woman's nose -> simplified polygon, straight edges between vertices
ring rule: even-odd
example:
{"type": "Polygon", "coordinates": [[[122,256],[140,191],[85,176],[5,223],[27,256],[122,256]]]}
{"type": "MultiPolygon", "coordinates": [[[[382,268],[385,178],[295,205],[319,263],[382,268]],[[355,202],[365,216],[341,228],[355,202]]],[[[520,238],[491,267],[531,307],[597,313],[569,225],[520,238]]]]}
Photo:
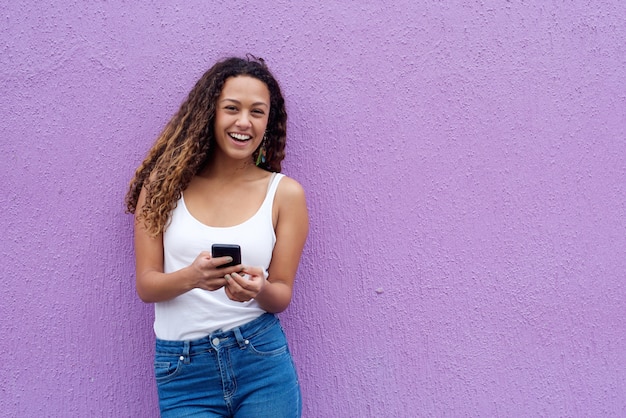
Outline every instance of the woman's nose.
{"type": "Polygon", "coordinates": [[[248,128],[251,125],[249,117],[247,113],[246,112],[242,112],[237,120],[237,126],[244,128],[248,128]]]}

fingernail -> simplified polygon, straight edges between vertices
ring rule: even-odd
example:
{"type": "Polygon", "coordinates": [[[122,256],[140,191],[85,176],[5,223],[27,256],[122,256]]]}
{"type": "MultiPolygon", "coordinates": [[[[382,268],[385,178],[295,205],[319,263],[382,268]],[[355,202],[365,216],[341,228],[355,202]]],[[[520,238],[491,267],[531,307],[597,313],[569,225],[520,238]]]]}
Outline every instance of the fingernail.
{"type": "Polygon", "coordinates": [[[233,258],[229,256],[227,258],[228,261],[226,262],[232,262],[233,260],[233,258]]]}
{"type": "Polygon", "coordinates": [[[230,274],[226,274],[225,277],[226,280],[230,280],[231,278],[230,274]]]}

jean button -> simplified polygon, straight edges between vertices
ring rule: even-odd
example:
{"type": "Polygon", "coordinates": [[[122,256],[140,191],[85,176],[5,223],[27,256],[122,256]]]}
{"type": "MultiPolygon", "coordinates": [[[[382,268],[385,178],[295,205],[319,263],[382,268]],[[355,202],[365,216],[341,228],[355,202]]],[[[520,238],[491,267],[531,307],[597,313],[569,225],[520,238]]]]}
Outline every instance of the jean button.
{"type": "Polygon", "coordinates": [[[184,359],[184,356],[180,356],[179,359],[180,361],[184,361],[185,357],[184,359]]]}
{"type": "Polygon", "coordinates": [[[212,342],[214,346],[218,346],[220,341],[219,338],[215,337],[212,341],[212,342]]]}

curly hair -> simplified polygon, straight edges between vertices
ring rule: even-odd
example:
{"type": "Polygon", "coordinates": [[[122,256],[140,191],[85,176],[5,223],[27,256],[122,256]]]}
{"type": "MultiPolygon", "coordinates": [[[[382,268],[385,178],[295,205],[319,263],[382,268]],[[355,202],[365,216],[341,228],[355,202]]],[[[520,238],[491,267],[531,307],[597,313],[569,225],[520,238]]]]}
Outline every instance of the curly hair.
{"type": "MultiPolygon", "coordinates": [[[[258,166],[268,171],[280,172],[285,153],[287,115],[284,100],[278,83],[269,70],[263,59],[249,55],[245,58],[228,58],[215,64],[199,79],[178,111],[165,127],[132,179],[125,199],[126,211],[134,214],[137,208],[138,199],[141,189],[146,188],[146,197],[141,212],[136,214],[137,222],[143,222],[149,234],[156,236],[165,230],[171,212],[192,178],[206,166],[215,147],[214,126],[217,101],[227,79],[239,76],[250,76],[262,81],[268,88],[270,95],[270,109],[267,126],[265,145],[266,155],[265,162],[258,166]]],[[[258,148],[252,157],[255,162],[259,152],[258,148]]]]}

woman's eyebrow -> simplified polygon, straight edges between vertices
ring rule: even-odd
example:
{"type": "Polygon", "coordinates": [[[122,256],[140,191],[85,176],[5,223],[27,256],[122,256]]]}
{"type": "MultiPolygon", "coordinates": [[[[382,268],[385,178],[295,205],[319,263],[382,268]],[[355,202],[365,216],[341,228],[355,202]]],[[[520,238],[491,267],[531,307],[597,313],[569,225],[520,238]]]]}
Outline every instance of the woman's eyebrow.
{"type": "MultiPolygon", "coordinates": [[[[227,101],[228,101],[241,105],[241,102],[235,99],[227,98],[223,98],[225,99],[220,100],[220,103],[227,101]]],[[[253,106],[263,106],[268,107],[268,104],[262,101],[258,102],[252,103],[253,106]]]]}

